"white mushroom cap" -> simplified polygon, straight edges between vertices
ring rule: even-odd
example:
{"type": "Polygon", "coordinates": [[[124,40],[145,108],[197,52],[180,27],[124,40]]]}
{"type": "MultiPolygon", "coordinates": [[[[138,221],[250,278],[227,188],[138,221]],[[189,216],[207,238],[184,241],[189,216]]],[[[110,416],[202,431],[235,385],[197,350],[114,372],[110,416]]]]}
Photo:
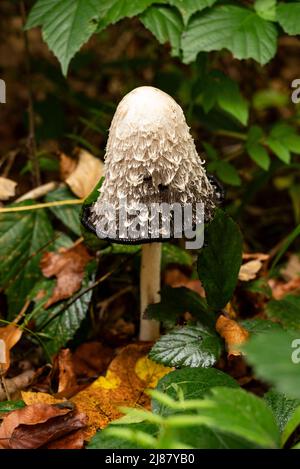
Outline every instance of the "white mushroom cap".
{"type": "Polygon", "coordinates": [[[203,202],[205,206],[205,214],[208,219],[215,205],[215,197],[214,190],[206,175],[203,163],[198,155],[183,112],[181,108],[171,96],[156,88],[145,86],[135,89],[125,96],[119,104],[112,121],[107,144],[105,160],[105,180],[100,190],[100,196],[91,210],[92,220],[97,229],[97,224],[103,215],[103,206],[110,203],[117,211],[121,202],[125,197],[128,204],[133,207],[138,203],[150,204],[154,202],[159,203],[163,202],[184,204],[188,203],[203,202]]]}

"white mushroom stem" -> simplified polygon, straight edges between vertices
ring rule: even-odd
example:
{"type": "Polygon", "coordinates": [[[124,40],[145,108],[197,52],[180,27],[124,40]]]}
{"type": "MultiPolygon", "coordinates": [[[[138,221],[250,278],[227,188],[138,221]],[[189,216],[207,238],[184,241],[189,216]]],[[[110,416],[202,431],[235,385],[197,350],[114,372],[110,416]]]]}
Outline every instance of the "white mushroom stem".
{"type": "Polygon", "coordinates": [[[142,244],[141,270],[140,281],[141,309],[140,331],[139,338],[142,341],[151,341],[155,340],[159,337],[160,329],[160,324],[158,321],[143,318],[145,312],[149,304],[156,303],[160,301],[161,250],[161,243],[142,244]]]}

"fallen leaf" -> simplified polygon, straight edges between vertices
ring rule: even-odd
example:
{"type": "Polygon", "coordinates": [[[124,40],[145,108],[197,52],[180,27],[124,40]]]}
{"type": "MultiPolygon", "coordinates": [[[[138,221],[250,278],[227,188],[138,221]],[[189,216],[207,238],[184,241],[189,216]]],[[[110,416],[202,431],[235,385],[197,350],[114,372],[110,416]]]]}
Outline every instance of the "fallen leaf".
{"type": "Polygon", "coordinates": [[[83,431],[85,439],[89,439],[98,429],[102,429],[111,421],[119,418],[122,414],[119,408],[123,406],[128,407],[145,407],[150,409],[150,397],[144,392],[148,388],[155,387],[160,378],[171,371],[172,369],[158,365],[146,358],[152,344],[139,343],[137,344],[131,344],[122,349],[118,355],[113,359],[109,367],[105,376],[101,376],[88,387],[72,398],[71,401],[75,403],[80,412],[84,412],[88,417],[88,427],[83,431]]]}
{"type": "Polygon", "coordinates": [[[84,377],[91,378],[97,376],[102,373],[106,370],[114,355],[114,350],[110,347],[106,346],[99,342],[94,341],[81,344],[75,351],[72,357],[73,362],[73,366],[75,373],[78,377],[84,377]]]}
{"type": "Polygon", "coordinates": [[[60,157],[60,176],[63,181],[65,181],[74,171],[76,169],[77,163],[76,159],[72,158],[67,155],[61,152],[60,157]]]}
{"type": "Polygon", "coordinates": [[[168,268],[165,273],[164,279],[164,283],[174,288],[181,287],[185,287],[190,289],[198,293],[201,297],[205,297],[205,291],[202,285],[200,280],[192,280],[184,273],[180,269],[176,268],[168,268]]]}
{"type": "Polygon", "coordinates": [[[74,405],[67,403],[63,405],[34,404],[11,412],[5,416],[0,428],[0,447],[4,449],[34,449],[42,447],[50,442],[81,428],[85,426],[87,420],[85,415],[77,412],[74,405]]]}
{"type": "Polygon", "coordinates": [[[61,349],[57,357],[58,369],[59,376],[58,377],[58,393],[61,393],[77,385],[76,377],[73,366],[72,355],[70,349],[61,349]]]}
{"type": "Polygon", "coordinates": [[[223,337],[226,343],[228,354],[228,356],[240,356],[241,354],[237,346],[242,344],[247,340],[249,336],[249,332],[240,325],[234,320],[228,318],[223,315],[220,315],[217,321],[216,325],[216,329],[219,334],[223,337]]]}
{"type": "Polygon", "coordinates": [[[46,445],[46,449],[82,449],[84,446],[84,442],[83,433],[81,430],[73,432],[68,435],[58,439],[46,445]]]}
{"type": "Polygon", "coordinates": [[[244,260],[250,260],[252,259],[262,261],[262,262],[268,260],[270,257],[270,255],[268,254],[258,252],[256,253],[243,253],[242,258],[244,260]]]}
{"type": "Polygon", "coordinates": [[[48,278],[54,276],[57,278],[57,282],[52,294],[44,306],[46,308],[59,301],[71,297],[74,293],[80,289],[84,274],[84,270],[87,263],[92,259],[84,245],[80,243],[68,249],[62,248],[57,252],[48,252],[43,255],[40,264],[43,275],[48,278]]]}
{"type": "Polygon", "coordinates": [[[300,291],[300,277],[297,277],[292,279],[287,282],[283,282],[279,280],[275,279],[269,279],[268,284],[270,287],[272,291],[272,296],[277,300],[281,299],[286,295],[289,293],[298,294],[300,291]]]}
{"type": "Polygon", "coordinates": [[[15,196],[15,190],[17,183],[14,181],[10,179],[4,177],[0,177],[0,200],[7,200],[12,197],[15,196]]]}
{"type": "Polygon", "coordinates": [[[33,405],[38,403],[41,404],[47,404],[51,405],[61,403],[65,401],[62,399],[58,399],[51,395],[46,393],[41,392],[23,391],[21,393],[22,399],[25,403],[28,406],[33,405]]]}
{"type": "Polygon", "coordinates": [[[248,281],[252,280],[256,278],[257,274],[262,267],[263,263],[259,260],[250,260],[241,266],[240,269],[238,277],[240,281],[248,281]]]}
{"type": "Polygon", "coordinates": [[[0,328],[0,375],[4,375],[9,368],[10,364],[10,351],[14,346],[20,339],[22,335],[22,330],[19,326],[14,323],[8,325],[0,328]]]}
{"type": "MultiPolygon", "coordinates": [[[[5,381],[6,388],[10,396],[12,396],[19,391],[28,387],[31,383],[35,375],[35,371],[33,370],[27,370],[22,373],[12,378],[6,378],[5,381]]],[[[7,398],[5,391],[3,390],[1,386],[0,387],[0,401],[6,400],[7,398]]]]}
{"type": "Polygon", "coordinates": [[[288,281],[295,279],[300,277],[300,258],[299,256],[295,254],[291,254],[284,268],[282,269],[281,269],[280,273],[285,280],[288,281]]]}
{"type": "MultiPolygon", "coordinates": [[[[65,180],[68,185],[74,194],[81,198],[87,197],[96,185],[104,173],[104,163],[99,159],[94,156],[86,150],[80,149],[78,152],[78,162],[76,167],[65,180]]],[[[66,168],[66,159],[64,164],[66,168]]],[[[63,171],[66,171],[65,167],[63,171]]]]}

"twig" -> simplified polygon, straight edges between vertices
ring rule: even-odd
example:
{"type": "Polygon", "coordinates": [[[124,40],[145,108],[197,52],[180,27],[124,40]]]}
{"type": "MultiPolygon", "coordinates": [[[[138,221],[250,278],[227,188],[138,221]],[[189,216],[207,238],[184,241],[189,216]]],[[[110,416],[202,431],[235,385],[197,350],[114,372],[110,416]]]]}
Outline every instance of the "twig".
{"type": "Polygon", "coordinates": [[[37,153],[35,134],[34,107],[33,109],[33,95],[31,74],[30,55],[28,36],[26,29],[25,31],[26,17],[26,11],[24,1],[20,0],[20,9],[23,27],[22,27],[25,50],[25,63],[27,79],[28,93],[28,109],[29,125],[28,144],[29,158],[31,162],[32,166],[32,171],[33,181],[35,186],[41,186],[41,180],[39,163],[37,153]]]}
{"type": "Polygon", "coordinates": [[[55,206],[74,205],[78,205],[83,203],[84,199],[69,199],[71,200],[56,201],[37,204],[27,205],[25,206],[4,208],[0,208],[0,213],[9,213],[27,211],[41,209],[55,206]]]}
{"type": "Polygon", "coordinates": [[[32,199],[37,199],[44,196],[45,195],[54,190],[58,187],[59,183],[54,181],[42,185],[35,188],[24,194],[17,199],[16,198],[15,202],[19,202],[32,199]]]}

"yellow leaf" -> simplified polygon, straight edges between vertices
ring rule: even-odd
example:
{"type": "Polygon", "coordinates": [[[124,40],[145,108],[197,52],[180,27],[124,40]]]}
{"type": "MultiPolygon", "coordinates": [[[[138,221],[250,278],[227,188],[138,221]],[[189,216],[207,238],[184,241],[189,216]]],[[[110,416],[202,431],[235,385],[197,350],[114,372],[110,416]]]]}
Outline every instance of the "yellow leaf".
{"type": "Polygon", "coordinates": [[[140,379],[146,383],[147,383],[147,387],[152,388],[156,387],[159,380],[164,376],[173,370],[173,368],[166,367],[162,365],[156,363],[151,360],[146,356],[145,356],[137,360],[135,367],[135,372],[140,379]]]}
{"type": "Polygon", "coordinates": [[[120,386],[121,382],[117,375],[109,370],[108,370],[105,377],[101,376],[95,381],[92,383],[91,388],[115,389],[120,386]]]}
{"type": "Polygon", "coordinates": [[[39,403],[48,404],[50,405],[59,403],[64,401],[64,399],[57,399],[51,395],[46,393],[40,392],[21,391],[21,394],[22,398],[26,405],[31,405],[39,403]]]}

